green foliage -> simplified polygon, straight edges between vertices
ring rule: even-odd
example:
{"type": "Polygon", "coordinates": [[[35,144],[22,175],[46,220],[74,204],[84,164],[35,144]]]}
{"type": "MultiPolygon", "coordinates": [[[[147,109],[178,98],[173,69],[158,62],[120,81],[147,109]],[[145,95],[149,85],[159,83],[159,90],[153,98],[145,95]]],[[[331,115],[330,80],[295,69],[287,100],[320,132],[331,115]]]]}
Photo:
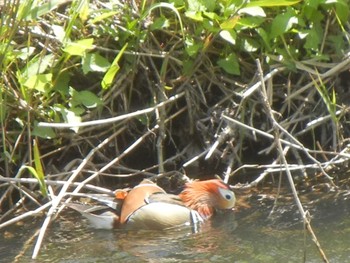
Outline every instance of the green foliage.
{"type": "Polygon", "coordinates": [[[93,45],[93,39],[91,38],[87,38],[89,39],[82,39],[75,42],[67,42],[63,49],[64,52],[67,53],[68,57],[71,56],[82,56],[91,49],[92,49],[93,45]]]}
{"type": "Polygon", "coordinates": [[[111,63],[105,58],[99,54],[97,53],[85,53],[82,59],[82,70],[85,75],[90,72],[105,72],[111,67],[111,63]]]}
{"type": "MultiPolygon", "coordinates": [[[[192,36],[186,38],[186,50],[188,55],[192,57],[199,56],[206,50],[202,40],[211,35],[215,37],[216,42],[221,39],[226,42],[226,46],[222,49],[216,62],[223,70],[231,74],[239,74],[240,70],[238,61],[247,55],[251,56],[253,51],[257,55],[264,54],[268,57],[280,56],[283,63],[290,65],[293,61],[305,58],[305,53],[310,58],[321,55],[323,51],[321,47],[325,32],[323,24],[326,16],[330,16],[334,12],[340,23],[347,21],[349,8],[344,8],[345,1],[303,1],[273,1],[269,0],[259,1],[231,1],[221,2],[189,0],[184,14],[190,21],[196,25],[195,30],[186,34],[192,36]],[[232,61],[231,68],[228,61],[232,61]]],[[[335,30],[328,30],[329,38],[334,38],[339,35],[339,28],[335,30]]],[[[344,48],[329,47],[340,55],[344,48]]]]}
{"type": "Polygon", "coordinates": [[[107,71],[102,80],[101,85],[103,89],[107,89],[112,83],[116,75],[120,68],[119,64],[118,63],[120,59],[128,45],[127,42],[122,49],[116,57],[107,71]]]}
{"type": "Polygon", "coordinates": [[[33,148],[34,158],[35,170],[31,167],[27,167],[27,169],[29,169],[34,177],[38,180],[40,188],[42,195],[46,197],[47,195],[47,187],[45,181],[45,177],[43,167],[41,162],[41,158],[39,148],[37,142],[37,140],[34,140],[33,148]]]}
{"type": "Polygon", "coordinates": [[[240,75],[238,59],[234,53],[232,53],[225,58],[218,61],[218,65],[222,68],[228,73],[236,75],[240,75]]]}
{"type": "Polygon", "coordinates": [[[338,119],[336,115],[336,97],[333,88],[331,94],[328,91],[321,79],[319,79],[320,84],[315,80],[313,80],[315,86],[323,101],[324,102],[331,117],[335,124],[336,123],[338,122],[338,119]]]}
{"type": "MultiPolygon", "coordinates": [[[[3,128],[10,132],[2,135],[2,156],[7,156],[6,162],[29,163],[30,159],[20,160],[22,150],[14,146],[19,140],[24,146],[36,136],[50,141],[55,147],[62,143],[59,132],[53,128],[37,126],[39,122],[64,122],[72,124],[74,132],[81,132],[75,125],[85,119],[98,119],[102,113],[128,112],[130,105],[149,107],[150,98],[156,98],[157,91],[153,90],[153,86],[157,87],[164,96],[176,92],[182,79],[198,85],[198,97],[205,101],[206,87],[211,87],[210,77],[215,76],[248,82],[255,76],[255,60],[260,59],[266,67],[283,64],[293,71],[297,61],[314,59],[326,61],[343,56],[349,45],[346,29],[349,17],[348,0],[252,0],[248,1],[240,0],[179,0],[157,1],[150,5],[146,0],[134,6],[113,1],[96,1],[78,0],[69,2],[29,0],[2,7],[0,28],[0,67],[2,77],[0,81],[0,121],[3,128]],[[147,94],[140,87],[148,86],[147,94]],[[201,83],[196,79],[209,81],[201,83]],[[147,77],[148,83],[143,83],[147,77]]],[[[318,91],[332,115],[335,111],[333,96],[320,84],[318,91]]],[[[39,163],[35,162],[36,174],[41,181],[42,174],[39,163]]],[[[27,151],[38,156],[36,147],[27,151]]]]}

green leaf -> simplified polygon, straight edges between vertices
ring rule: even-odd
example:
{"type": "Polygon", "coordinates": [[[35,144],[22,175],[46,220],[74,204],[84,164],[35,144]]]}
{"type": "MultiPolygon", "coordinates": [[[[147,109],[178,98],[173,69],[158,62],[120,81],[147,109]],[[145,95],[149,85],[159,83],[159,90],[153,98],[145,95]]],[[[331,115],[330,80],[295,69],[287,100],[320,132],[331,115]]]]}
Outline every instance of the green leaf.
{"type": "MultiPolygon", "coordinates": [[[[344,42],[343,36],[341,33],[340,35],[334,36],[330,36],[329,39],[330,42],[333,47],[333,48],[338,56],[343,56],[343,50],[347,48],[347,44],[345,40],[344,42]]],[[[333,54],[332,55],[333,57],[333,54]]]]}
{"type": "Polygon", "coordinates": [[[68,110],[73,113],[74,113],[75,116],[74,115],[74,120],[78,119],[76,117],[78,117],[81,121],[81,118],[79,116],[83,114],[85,111],[86,110],[81,107],[72,107],[68,110]]]}
{"type": "Polygon", "coordinates": [[[50,55],[42,56],[38,56],[30,60],[24,69],[21,73],[21,76],[26,79],[27,78],[45,72],[50,66],[51,68],[54,62],[54,55],[52,54],[48,54],[50,55]]]}
{"type": "Polygon", "coordinates": [[[187,60],[183,61],[183,66],[182,71],[184,75],[189,76],[193,73],[194,65],[194,61],[192,60],[187,60]]]}
{"type": "Polygon", "coordinates": [[[188,0],[188,10],[191,11],[201,12],[202,11],[210,11],[208,12],[214,11],[215,7],[215,1],[209,0],[188,0]]]}
{"type": "Polygon", "coordinates": [[[229,56],[224,59],[221,59],[217,62],[219,66],[223,69],[228,73],[235,75],[240,75],[240,69],[237,57],[236,56],[233,52],[229,56]]]}
{"type": "Polygon", "coordinates": [[[36,138],[35,140],[34,138],[33,143],[34,161],[36,173],[36,176],[39,182],[40,188],[43,196],[47,196],[47,187],[45,181],[45,177],[41,161],[40,156],[41,156],[39,150],[37,142],[36,138]]]}
{"type": "Polygon", "coordinates": [[[56,39],[57,39],[62,43],[64,41],[65,35],[66,34],[64,28],[64,27],[56,25],[52,25],[51,28],[53,32],[53,33],[56,37],[56,39]]]}
{"type": "Polygon", "coordinates": [[[89,72],[106,72],[109,68],[111,64],[110,64],[108,60],[97,53],[85,53],[87,54],[83,55],[82,62],[82,67],[84,74],[87,74],[89,72]]]}
{"type": "Polygon", "coordinates": [[[5,100],[2,95],[2,88],[0,88],[0,121],[2,125],[7,116],[7,111],[8,111],[7,109],[5,100]]]}
{"type": "Polygon", "coordinates": [[[257,31],[258,33],[262,39],[264,43],[266,48],[267,48],[270,52],[271,48],[268,35],[264,29],[262,28],[258,28],[257,31]]]}
{"type": "Polygon", "coordinates": [[[40,74],[29,77],[24,83],[23,85],[27,88],[29,89],[36,90],[42,93],[46,93],[51,89],[52,85],[52,74],[50,73],[46,74],[40,74]]]}
{"type": "Polygon", "coordinates": [[[34,47],[27,47],[23,48],[19,50],[19,55],[18,53],[17,58],[22,59],[20,60],[25,60],[29,59],[30,56],[34,53],[35,49],[34,47]]]}
{"type": "Polygon", "coordinates": [[[57,78],[55,79],[53,89],[54,90],[59,92],[64,99],[69,93],[69,88],[70,76],[68,72],[66,71],[61,71],[61,72],[57,78]]]}
{"type": "Polygon", "coordinates": [[[40,17],[46,14],[47,14],[58,7],[58,6],[62,4],[62,0],[51,0],[45,3],[41,3],[41,4],[34,7],[34,8],[32,7],[28,13],[25,18],[27,20],[36,20],[40,17]]]}
{"type": "Polygon", "coordinates": [[[93,93],[87,90],[79,91],[77,91],[72,88],[71,87],[72,102],[71,100],[72,107],[77,107],[75,106],[83,105],[88,108],[95,108],[102,105],[102,102],[100,98],[93,93]]]}
{"type": "Polygon", "coordinates": [[[115,76],[118,72],[120,68],[118,64],[114,64],[116,65],[112,65],[107,72],[104,77],[101,84],[103,89],[106,89],[110,87],[115,77],[115,76]]]}
{"type": "Polygon", "coordinates": [[[57,135],[56,134],[54,130],[50,127],[41,127],[37,126],[37,123],[35,123],[32,132],[31,132],[33,136],[37,136],[46,139],[51,139],[56,138],[57,135]]]}
{"type": "MultiPolygon", "coordinates": [[[[201,23],[201,27],[202,25],[203,29],[199,27],[198,26],[197,32],[201,32],[200,31],[204,32],[204,30],[208,30],[207,31],[215,34],[215,35],[220,32],[221,29],[217,26],[217,23],[213,23],[213,21],[209,19],[206,18],[205,17],[201,23]]],[[[199,34],[201,33],[196,33],[196,35],[199,34]]]]}
{"type": "Polygon", "coordinates": [[[234,45],[236,44],[236,34],[234,30],[222,30],[219,35],[220,35],[221,39],[222,38],[231,44],[234,45]]]}
{"type": "MultiPolygon", "coordinates": [[[[154,9],[159,8],[164,8],[169,9],[175,14],[178,19],[181,31],[183,38],[185,38],[183,23],[179,12],[175,6],[171,3],[159,2],[161,3],[156,3],[151,6],[141,17],[142,20],[146,19],[151,13],[154,9]]],[[[136,20],[134,21],[138,23],[138,20],[136,20]]],[[[205,0],[208,1],[210,0],[205,0]]]]}
{"type": "Polygon", "coordinates": [[[250,38],[247,38],[243,40],[243,46],[244,50],[245,50],[250,53],[250,52],[254,52],[258,50],[258,48],[260,48],[259,42],[258,44],[254,39],[250,38]]]}
{"type": "Polygon", "coordinates": [[[200,0],[198,1],[202,2],[203,6],[205,6],[206,10],[202,10],[204,11],[214,12],[212,11],[214,11],[216,6],[216,2],[211,0],[200,0]]]}
{"type": "Polygon", "coordinates": [[[262,17],[266,17],[266,14],[264,10],[259,6],[252,6],[254,7],[249,7],[243,8],[238,11],[238,14],[247,14],[254,17],[258,16],[262,17]]]}
{"type": "Polygon", "coordinates": [[[340,20],[343,23],[347,23],[349,18],[349,14],[350,10],[349,9],[349,5],[348,1],[344,0],[337,0],[335,5],[336,9],[335,10],[337,16],[340,20]]]}
{"type": "Polygon", "coordinates": [[[285,12],[287,13],[277,15],[273,21],[272,24],[271,28],[270,37],[271,39],[282,35],[290,30],[294,24],[298,24],[298,18],[291,13],[293,12],[285,12]]]}
{"type": "Polygon", "coordinates": [[[317,81],[312,78],[313,83],[319,94],[322,98],[332,119],[335,122],[339,121],[338,120],[336,114],[336,100],[334,97],[334,90],[332,90],[332,95],[329,94],[329,92],[323,82],[319,75],[318,76],[319,83],[317,83],[317,81]]]}
{"type": "Polygon", "coordinates": [[[247,4],[245,7],[253,7],[257,6],[264,7],[270,7],[285,6],[289,6],[294,5],[302,1],[303,0],[259,0],[255,1],[252,1],[248,3],[247,4]]]}
{"type": "Polygon", "coordinates": [[[75,42],[68,42],[63,50],[66,54],[67,53],[72,56],[76,55],[77,56],[83,56],[85,53],[93,48],[93,38],[87,38],[89,39],[85,39],[79,40],[75,42]]]}
{"type": "Polygon", "coordinates": [[[240,19],[237,24],[241,26],[243,27],[241,28],[255,28],[260,26],[265,20],[264,18],[260,17],[244,17],[240,19]]]}
{"type": "Polygon", "coordinates": [[[306,30],[302,32],[306,34],[305,39],[306,40],[304,46],[304,48],[314,50],[312,51],[317,51],[319,50],[319,46],[321,42],[321,39],[319,35],[316,30],[306,30]]]}
{"type": "Polygon", "coordinates": [[[203,16],[207,17],[208,18],[211,20],[218,20],[218,21],[222,19],[223,18],[214,12],[198,12],[204,15],[203,16]]]}
{"type": "Polygon", "coordinates": [[[95,24],[104,20],[108,18],[118,14],[118,12],[114,11],[108,11],[104,13],[103,13],[100,15],[95,17],[94,19],[90,20],[90,24],[95,24]]]}
{"type": "Polygon", "coordinates": [[[203,19],[202,12],[192,11],[186,11],[185,13],[186,17],[190,18],[195,21],[203,21],[204,17],[203,19]]]}
{"type": "Polygon", "coordinates": [[[79,13],[79,17],[84,21],[86,21],[88,18],[90,12],[89,9],[89,0],[80,0],[79,3],[79,5],[77,9],[79,10],[77,10],[79,13]]]}
{"type": "Polygon", "coordinates": [[[188,55],[192,57],[196,55],[201,48],[202,50],[203,44],[202,42],[198,43],[195,42],[193,38],[189,37],[187,37],[185,41],[186,46],[185,49],[188,55]]]}
{"type": "Polygon", "coordinates": [[[43,196],[47,196],[47,187],[44,178],[39,174],[38,173],[34,167],[23,165],[20,169],[21,174],[25,168],[26,169],[31,173],[33,177],[37,179],[39,184],[40,189],[43,196]]]}
{"type": "Polygon", "coordinates": [[[156,18],[153,23],[152,23],[150,27],[152,31],[153,30],[158,30],[160,29],[167,28],[171,25],[170,24],[169,20],[164,17],[158,17],[160,18],[156,18]]]}
{"type": "Polygon", "coordinates": [[[74,127],[74,123],[75,124],[77,124],[81,123],[81,118],[79,115],[85,110],[83,110],[79,108],[74,108],[68,109],[64,107],[61,105],[56,105],[55,108],[56,111],[60,112],[65,122],[70,124],[73,126],[71,129],[75,132],[77,133],[79,129],[79,127],[74,127]]]}
{"type": "Polygon", "coordinates": [[[220,24],[220,28],[223,29],[233,29],[236,25],[238,21],[241,18],[238,16],[234,16],[234,17],[227,19],[227,20],[220,24]]]}
{"type": "Polygon", "coordinates": [[[118,63],[122,56],[128,45],[128,43],[126,43],[120,51],[114,60],[111,66],[106,73],[102,81],[101,85],[103,89],[106,89],[110,87],[116,75],[120,68],[118,64],[118,63]]]}

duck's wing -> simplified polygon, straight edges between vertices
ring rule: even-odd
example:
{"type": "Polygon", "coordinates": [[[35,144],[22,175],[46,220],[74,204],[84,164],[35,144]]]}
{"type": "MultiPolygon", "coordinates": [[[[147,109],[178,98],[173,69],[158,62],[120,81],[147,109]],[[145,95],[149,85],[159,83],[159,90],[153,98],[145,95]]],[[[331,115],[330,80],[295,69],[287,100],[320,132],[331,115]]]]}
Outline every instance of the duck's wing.
{"type": "Polygon", "coordinates": [[[179,205],[184,206],[184,204],[178,195],[164,193],[162,192],[157,192],[159,193],[155,193],[149,196],[145,199],[145,203],[151,203],[160,202],[164,203],[175,204],[179,205]]]}
{"type": "Polygon", "coordinates": [[[149,197],[155,193],[165,193],[165,191],[154,183],[143,182],[132,189],[123,200],[123,203],[121,211],[120,219],[120,223],[123,224],[128,220],[129,216],[133,214],[134,212],[146,204],[149,197]]]}
{"type": "Polygon", "coordinates": [[[69,195],[76,197],[85,198],[90,199],[104,205],[117,211],[118,215],[120,212],[123,201],[123,199],[117,199],[113,196],[105,194],[101,194],[83,193],[72,193],[69,195]]]}

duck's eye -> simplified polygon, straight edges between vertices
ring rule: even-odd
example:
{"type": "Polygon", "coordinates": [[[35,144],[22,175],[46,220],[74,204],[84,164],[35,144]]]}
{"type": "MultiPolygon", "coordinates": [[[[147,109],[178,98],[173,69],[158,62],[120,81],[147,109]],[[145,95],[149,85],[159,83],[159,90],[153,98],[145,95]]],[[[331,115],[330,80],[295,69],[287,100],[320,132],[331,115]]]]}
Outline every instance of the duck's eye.
{"type": "Polygon", "coordinates": [[[234,199],[234,193],[231,191],[227,189],[219,188],[219,191],[222,197],[227,200],[229,201],[233,199],[234,199]]]}

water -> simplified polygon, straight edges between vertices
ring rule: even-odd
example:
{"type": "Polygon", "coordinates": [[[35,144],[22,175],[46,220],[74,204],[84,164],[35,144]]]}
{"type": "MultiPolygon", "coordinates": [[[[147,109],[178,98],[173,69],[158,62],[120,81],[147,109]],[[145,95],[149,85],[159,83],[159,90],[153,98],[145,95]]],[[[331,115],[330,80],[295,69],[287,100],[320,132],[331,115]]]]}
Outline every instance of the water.
{"type": "MultiPolygon", "coordinates": [[[[31,261],[33,246],[32,234],[39,228],[43,219],[28,220],[22,225],[12,226],[0,232],[0,262],[49,262],[72,263],[105,262],[249,262],[304,262],[304,257],[307,262],[322,262],[320,255],[310,236],[305,232],[297,209],[292,199],[279,202],[275,208],[273,199],[265,196],[258,195],[248,198],[249,208],[241,208],[233,213],[226,213],[218,216],[213,220],[203,225],[199,233],[191,234],[189,229],[180,229],[169,231],[135,231],[117,230],[111,231],[91,229],[80,215],[72,211],[67,211],[56,221],[52,224],[47,233],[39,258],[31,261]]],[[[305,206],[313,216],[312,223],[313,228],[330,262],[350,262],[350,232],[349,201],[346,195],[337,196],[333,195],[326,198],[308,201],[305,206]]]]}

